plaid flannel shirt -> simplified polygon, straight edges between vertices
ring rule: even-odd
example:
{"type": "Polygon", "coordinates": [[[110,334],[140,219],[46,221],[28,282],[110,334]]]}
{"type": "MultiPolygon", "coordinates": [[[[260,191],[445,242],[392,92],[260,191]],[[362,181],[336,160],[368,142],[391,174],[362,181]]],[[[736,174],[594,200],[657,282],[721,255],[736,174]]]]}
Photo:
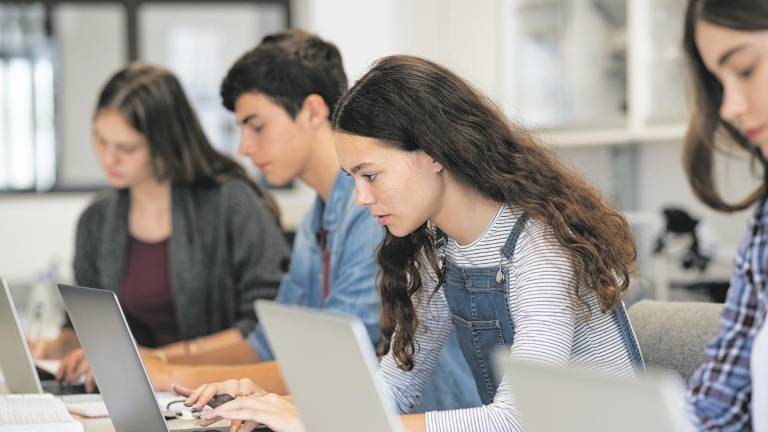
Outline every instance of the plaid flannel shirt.
{"type": "Polygon", "coordinates": [[[687,399],[689,410],[697,430],[714,431],[742,431],[751,429],[751,389],[750,358],[754,339],[766,316],[766,286],[768,282],[768,265],[766,253],[768,249],[768,211],[764,197],[751,219],[735,258],[731,282],[720,324],[720,334],[706,346],[705,362],[694,374],[689,384],[687,399]]]}

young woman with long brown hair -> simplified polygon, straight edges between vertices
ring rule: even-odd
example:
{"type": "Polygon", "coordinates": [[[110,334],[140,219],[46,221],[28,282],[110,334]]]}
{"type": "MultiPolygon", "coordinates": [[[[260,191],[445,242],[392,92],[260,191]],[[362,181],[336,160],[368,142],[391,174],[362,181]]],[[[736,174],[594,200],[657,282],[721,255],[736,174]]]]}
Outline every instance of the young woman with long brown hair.
{"type": "Polygon", "coordinates": [[[753,357],[753,347],[768,344],[768,328],[764,325],[768,308],[768,267],[765,253],[768,246],[768,197],[766,193],[768,144],[768,2],[748,0],[689,0],[686,14],[684,44],[694,86],[694,107],[685,145],[684,164],[694,192],[707,205],[716,210],[730,212],[756,207],[734,261],[734,267],[718,336],[707,345],[704,363],[689,382],[688,403],[698,430],[738,431],[747,430],[768,430],[768,383],[766,379],[768,357],[753,357]],[[714,166],[716,154],[724,146],[730,146],[754,158],[763,171],[764,181],[739,202],[732,203],[718,192],[714,166]]]}
{"type": "MultiPolygon", "coordinates": [[[[279,225],[277,209],[269,194],[254,183],[234,160],[215,150],[208,140],[177,78],[168,69],[135,62],[116,72],[105,84],[97,101],[93,117],[93,142],[96,155],[112,188],[96,197],[81,216],[77,227],[74,266],[75,281],[80,285],[111,290],[118,293],[138,343],[147,348],[162,348],[158,353],[177,351],[205,351],[226,343],[249,347],[244,337],[257,325],[252,303],[257,298],[274,298],[288,259],[288,248],[279,225]]],[[[58,378],[74,382],[87,374],[86,388],[94,385],[89,365],[69,323],[54,340],[38,343],[34,348],[36,357],[63,358],[58,378]]],[[[153,358],[145,351],[146,362],[153,358]]]]}
{"type": "MultiPolygon", "coordinates": [[[[576,363],[616,375],[633,375],[643,362],[621,300],[637,252],[628,222],[614,210],[585,181],[558,162],[552,153],[519,127],[511,125],[495,106],[465,81],[447,69],[429,61],[408,55],[383,58],[339,100],[334,116],[336,148],[342,168],[354,178],[357,203],[366,207],[388,231],[378,251],[383,335],[388,351],[381,364],[380,374],[401,413],[416,403],[448,333],[455,328],[484,406],[475,408],[402,416],[408,431],[518,431],[522,429],[509,384],[492,368],[491,358],[500,346],[508,349],[511,357],[555,364],[576,363]]],[[[270,396],[256,396],[227,403],[208,415],[264,422],[280,431],[303,429],[288,401],[270,396]]]]}

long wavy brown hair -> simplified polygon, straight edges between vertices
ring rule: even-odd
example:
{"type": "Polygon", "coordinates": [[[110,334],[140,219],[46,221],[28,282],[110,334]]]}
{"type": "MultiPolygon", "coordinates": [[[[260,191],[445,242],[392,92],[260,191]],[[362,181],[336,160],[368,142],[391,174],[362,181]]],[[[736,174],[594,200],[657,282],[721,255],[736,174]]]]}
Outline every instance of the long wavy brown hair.
{"type": "MultiPolygon", "coordinates": [[[[585,180],[559,162],[551,151],[543,147],[525,130],[511,124],[495,105],[467,82],[446,68],[424,59],[410,56],[391,56],[379,60],[340,100],[333,118],[336,131],[374,138],[403,151],[422,151],[441,164],[452,176],[492,200],[521,208],[531,217],[544,221],[551,226],[560,244],[572,253],[577,284],[575,298],[580,299],[579,286],[595,291],[602,311],[610,310],[620,302],[622,292],[628,287],[631,269],[636,257],[634,238],[629,225],[623,216],[611,208],[585,180]]],[[[426,223],[409,235],[399,238],[387,232],[379,248],[377,257],[381,270],[379,288],[382,305],[381,327],[386,350],[391,349],[399,367],[406,370],[412,369],[415,349],[415,333],[419,323],[411,298],[422,288],[422,270],[430,269],[440,276],[436,263],[435,234],[426,223]]]]}
{"type": "Polygon", "coordinates": [[[759,148],[755,146],[732,124],[720,117],[719,111],[723,98],[723,88],[721,82],[706,67],[696,44],[695,37],[696,24],[701,20],[720,26],[743,31],[753,31],[768,30],[768,2],[749,0],[689,0],[686,13],[683,46],[689,69],[693,93],[692,113],[685,141],[683,163],[690,183],[696,196],[709,207],[719,211],[732,212],[742,210],[752,205],[766,193],[766,160],[759,148]],[[726,155],[729,148],[736,148],[748,153],[763,167],[764,182],[746,197],[735,203],[729,203],[723,198],[718,190],[715,175],[715,156],[719,153],[726,155]]]}

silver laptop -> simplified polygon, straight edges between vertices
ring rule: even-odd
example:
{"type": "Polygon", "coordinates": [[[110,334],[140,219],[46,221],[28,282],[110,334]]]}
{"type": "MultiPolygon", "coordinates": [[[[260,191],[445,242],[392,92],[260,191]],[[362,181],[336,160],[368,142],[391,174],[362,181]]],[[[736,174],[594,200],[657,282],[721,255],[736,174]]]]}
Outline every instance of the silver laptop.
{"type": "Polygon", "coordinates": [[[255,306],[261,323],[264,327],[289,390],[308,431],[328,431],[343,432],[380,431],[401,432],[402,427],[393,407],[375,373],[378,367],[375,354],[364,326],[357,317],[325,312],[294,306],[289,306],[258,299],[255,306]]]}
{"type": "Polygon", "coordinates": [[[650,372],[637,378],[607,376],[593,371],[572,367],[558,368],[529,362],[508,360],[507,375],[515,400],[518,405],[522,424],[525,430],[530,432],[571,430],[578,431],[613,432],[617,430],[624,432],[669,432],[692,431],[692,427],[686,418],[683,400],[683,387],[678,377],[671,374],[650,372]]]}
{"type": "Polygon", "coordinates": [[[70,385],[56,381],[53,376],[45,372],[41,372],[47,375],[47,379],[41,381],[39,373],[31,356],[22,330],[21,323],[12,298],[9,287],[5,279],[0,278],[0,339],[3,343],[3,348],[0,352],[0,367],[3,373],[7,390],[11,393],[49,393],[60,395],[82,394],[86,392],[83,384],[70,385]]]}
{"type": "Polygon", "coordinates": [[[87,288],[58,284],[59,290],[79,340],[84,349],[116,432],[153,431],[229,431],[228,426],[201,428],[193,421],[181,422],[171,421],[171,428],[162,414],[132,335],[130,331],[116,295],[112,291],[87,288]]]}
{"type": "Polygon", "coordinates": [[[10,393],[43,393],[42,385],[37,373],[21,328],[19,318],[10,294],[10,290],[5,280],[0,277],[0,339],[3,343],[3,348],[0,352],[0,364],[5,380],[5,385],[10,393]]]}

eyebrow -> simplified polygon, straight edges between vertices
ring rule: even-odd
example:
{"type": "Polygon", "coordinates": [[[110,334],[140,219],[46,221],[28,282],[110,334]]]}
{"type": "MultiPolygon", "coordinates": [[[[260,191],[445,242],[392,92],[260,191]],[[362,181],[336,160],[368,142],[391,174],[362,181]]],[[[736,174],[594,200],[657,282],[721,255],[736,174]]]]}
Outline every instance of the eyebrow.
{"type": "Polygon", "coordinates": [[[738,52],[741,51],[747,47],[747,44],[741,44],[731,48],[722,55],[718,61],[718,65],[721,66],[725,65],[730,59],[730,58],[738,52]]]}
{"type": "Polygon", "coordinates": [[[356,174],[359,171],[372,165],[371,163],[365,162],[352,167],[350,171],[352,174],[356,174]]]}
{"type": "Polygon", "coordinates": [[[242,125],[246,125],[254,118],[258,117],[258,115],[254,113],[246,116],[238,122],[238,123],[242,125]]]}

